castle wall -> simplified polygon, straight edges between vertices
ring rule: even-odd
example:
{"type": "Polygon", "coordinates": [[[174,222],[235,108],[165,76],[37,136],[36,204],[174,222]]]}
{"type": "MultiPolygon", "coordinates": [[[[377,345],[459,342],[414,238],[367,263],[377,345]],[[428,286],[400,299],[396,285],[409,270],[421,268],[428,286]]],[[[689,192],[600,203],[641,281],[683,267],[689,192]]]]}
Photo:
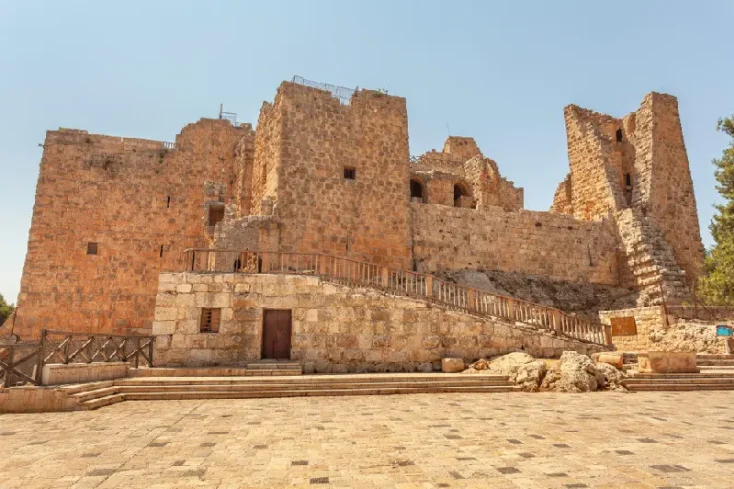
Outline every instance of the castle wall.
{"type": "Polygon", "coordinates": [[[234,127],[227,121],[203,120],[185,127],[177,138],[176,149],[166,149],[161,142],[96,135],[74,130],[48,131],[45,142],[14,330],[23,339],[37,338],[42,328],[103,333],[150,332],[159,272],[182,269],[182,252],[187,247],[204,246],[205,201],[214,197],[205,195],[205,189],[224,189],[224,199],[231,199],[235,181],[235,144],[246,131],[234,127]],[[87,254],[89,243],[97,243],[97,254],[87,254]]]}
{"type": "Polygon", "coordinates": [[[405,99],[363,89],[354,94],[349,105],[343,105],[328,92],[291,83],[282,83],[268,118],[279,121],[275,136],[281,142],[276,170],[278,182],[274,213],[283,223],[280,246],[281,251],[320,252],[349,256],[356,259],[403,268],[410,264],[410,227],[406,189],[409,181],[409,164],[407,114],[405,99]],[[355,172],[355,179],[345,178],[345,167],[355,172]]]}
{"type": "Polygon", "coordinates": [[[651,93],[645,99],[640,111],[651,112],[652,124],[650,138],[653,164],[649,166],[649,185],[644,187],[650,194],[646,196],[644,207],[648,215],[652,216],[665,237],[672,247],[678,264],[686,271],[689,284],[692,285],[701,272],[703,263],[703,250],[692,180],[680,122],[677,99],[670,95],[651,93]]]}
{"type": "Polygon", "coordinates": [[[156,337],[154,359],[156,365],[186,366],[241,365],[261,359],[263,309],[290,309],[292,313],[291,360],[300,362],[306,372],[359,372],[410,371],[439,368],[442,357],[460,357],[468,361],[521,350],[539,357],[558,357],[565,349],[588,353],[599,351],[602,347],[552,335],[548,332],[451,311],[409,298],[390,296],[373,289],[360,289],[329,284],[316,277],[271,275],[167,273],[161,275],[153,333],[156,337]],[[221,308],[219,333],[199,333],[200,308],[221,308]]]}
{"type": "Polygon", "coordinates": [[[413,223],[413,251],[418,271],[425,272],[454,269],[495,270],[547,276],[551,279],[614,285],[618,284],[616,237],[608,222],[582,222],[567,216],[531,211],[508,212],[496,207],[483,207],[471,209],[412,203],[411,208],[413,223]]]}

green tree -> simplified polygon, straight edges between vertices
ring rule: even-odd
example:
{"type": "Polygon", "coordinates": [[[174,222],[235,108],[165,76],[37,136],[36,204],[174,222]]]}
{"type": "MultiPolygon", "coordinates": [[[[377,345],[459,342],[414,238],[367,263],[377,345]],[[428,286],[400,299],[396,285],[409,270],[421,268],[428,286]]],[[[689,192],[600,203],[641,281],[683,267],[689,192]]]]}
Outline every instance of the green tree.
{"type": "Polygon", "coordinates": [[[4,323],[6,319],[10,316],[14,309],[14,305],[10,304],[11,305],[7,304],[1,293],[0,296],[0,327],[4,323]]]}
{"type": "Polygon", "coordinates": [[[718,121],[717,129],[730,137],[731,141],[728,148],[724,149],[722,157],[713,161],[716,167],[715,176],[717,183],[716,189],[724,199],[724,203],[716,206],[717,212],[714,216],[709,228],[716,244],[707,251],[705,265],[706,275],[701,279],[699,293],[701,297],[706,303],[718,305],[734,305],[734,116],[718,121]]]}

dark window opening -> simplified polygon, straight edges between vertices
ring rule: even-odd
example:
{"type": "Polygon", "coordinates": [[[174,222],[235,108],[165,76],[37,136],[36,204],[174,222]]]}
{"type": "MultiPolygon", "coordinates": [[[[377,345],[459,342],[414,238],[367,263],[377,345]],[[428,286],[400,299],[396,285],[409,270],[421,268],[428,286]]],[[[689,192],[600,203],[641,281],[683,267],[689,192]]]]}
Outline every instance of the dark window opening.
{"type": "Polygon", "coordinates": [[[618,142],[622,142],[623,138],[623,133],[621,129],[617,129],[616,132],[616,141],[618,142]]]}
{"type": "Polygon", "coordinates": [[[163,258],[161,257],[163,257],[164,247],[163,245],[160,246],[159,257],[163,258]]]}
{"type": "Polygon", "coordinates": [[[218,333],[220,324],[221,309],[217,308],[202,308],[201,318],[200,323],[200,333],[218,333]]]}
{"type": "Polygon", "coordinates": [[[88,242],[87,247],[87,254],[90,255],[97,255],[98,253],[98,243],[94,242],[88,242]]]}
{"type": "Polygon", "coordinates": [[[472,207],[467,201],[470,196],[469,192],[465,186],[461,183],[456,183],[454,186],[454,207],[472,207]]]}
{"type": "Polygon", "coordinates": [[[166,207],[169,208],[170,208],[171,197],[169,195],[167,198],[167,202],[166,207]]]}
{"type": "Polygon", "coordinates": [[[355,180],[356,180],[356,169],[354,168],[348,167],[344,167],[344,179],[355,180]]]}
{"type": "Polygon", "coordinates": [[[225,210],[224,205],[219,204],[219,205],[215,204],[209,206],[208,217],[208,226],[215,226],[216,224],[224,219],[224,214],[225,210]]]}
{"type": "Polygon", "coordinates": [[[625,176],[625,185],[629,188],[631,188],[632,184],[631,174],[630,173],[626,173],[625,176]]]}
{"type": "Polygon", "coordinates": [[[411,201],[416,200],[420,201],[424,201],[423,186],[420,181],[414,180],[410,180],[410,191],[411,201]]]}
{"type": "Polygon", "coordinates": [[[625,196],[626,202],[628,206],[631,205],[632,201],[632,195],[633,189],[631,173],[625,173],[625,196]]]}

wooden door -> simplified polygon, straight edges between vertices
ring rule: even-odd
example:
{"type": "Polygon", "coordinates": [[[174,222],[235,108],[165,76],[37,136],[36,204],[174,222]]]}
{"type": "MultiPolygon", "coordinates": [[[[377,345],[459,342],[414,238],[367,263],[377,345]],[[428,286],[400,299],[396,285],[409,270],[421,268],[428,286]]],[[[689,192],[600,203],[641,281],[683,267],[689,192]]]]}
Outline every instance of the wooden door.
{"type": "Polygon", "coordinates": [[[265,310],[263,316],[262,359],[283,359],[290,360],[291,340],[292,325],[291,322],[291,310],[265,310]]]}

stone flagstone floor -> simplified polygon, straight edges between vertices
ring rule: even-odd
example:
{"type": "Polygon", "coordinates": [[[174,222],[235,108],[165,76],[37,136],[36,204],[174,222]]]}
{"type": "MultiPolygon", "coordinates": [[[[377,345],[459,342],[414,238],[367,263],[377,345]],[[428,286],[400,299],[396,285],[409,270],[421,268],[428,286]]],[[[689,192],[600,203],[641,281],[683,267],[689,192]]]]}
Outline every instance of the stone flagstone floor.
{"type": "Polygon", "coordinates": [[[128,402],[89,412],[0,415],[0,489],[23,488],[254,488],[258,487],[362,488],[734,488],[734,392],[662,393],[530,394],[452,394],[280,399],[128,402]]]}

